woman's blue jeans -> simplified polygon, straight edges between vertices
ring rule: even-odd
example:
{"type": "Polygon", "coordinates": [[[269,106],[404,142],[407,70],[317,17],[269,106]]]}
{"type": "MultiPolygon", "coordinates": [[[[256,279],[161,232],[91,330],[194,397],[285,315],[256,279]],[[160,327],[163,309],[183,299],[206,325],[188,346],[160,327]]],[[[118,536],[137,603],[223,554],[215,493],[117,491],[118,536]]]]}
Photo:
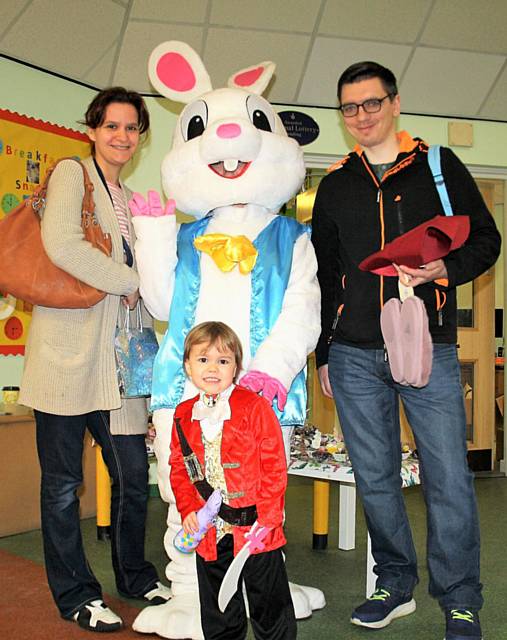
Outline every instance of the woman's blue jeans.
{"type": "Polygon", "coordinates": [[[467,465],[466,421],[456,346],[435,344],[433,348],[433,365],[429,384],[421,389],[399,385],[393,381],[383,350],[360,349],[333,342],[329,355],[329,376],[346,444],[354,470],[358,490],[361,497],[371,538],[378,584],[404,595],[411,594],[418,580],[416,555],[402,493],[400,477],[401,452],[400,447],[399,396],[403,402],[406,414],[413,431],[419,456],[422,485],[427,509],[427,559],[430,578],[429,593],[438,600],[442,608],[461,608],[477,610],[482,606],[480,575],[480,540],[478,516],[472,474],[467,465]]]}
{"type": "Polygon", "coordinates": [[[83,482],[82,461],[84,436],[86,427],[100,445],[112,482],[111,513],[111,546],[113,567],[118,591],[124,595],[134,597],[143,595],[158,579],[155,567],[144,559],[144,544],[148,494],[148,465],[144,435],[112,436],[109,429],[109,411],[98,411],[76,416],[59,416],[35,411],[38,453],[41,469],[41,515],[45,562],[49,586],[62,617],[69,618],[84,605],[103,596],[101,588],[85,557],[80,525],[78,490],[83,482]]]}

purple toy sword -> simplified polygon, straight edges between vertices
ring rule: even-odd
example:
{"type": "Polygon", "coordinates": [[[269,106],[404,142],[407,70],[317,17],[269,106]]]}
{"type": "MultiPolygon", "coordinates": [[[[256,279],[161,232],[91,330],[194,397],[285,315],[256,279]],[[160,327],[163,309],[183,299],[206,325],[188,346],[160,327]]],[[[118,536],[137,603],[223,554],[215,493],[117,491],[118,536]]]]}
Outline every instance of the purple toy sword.
{"type": "Polygon", "coordinates": [[[176,549],[183,553],[190,553],[194,551],[210,527],[220,508],[222,501],[220,490],[216,489],[210,496],[203,507],[197,513],[197,518],[199,525],[198,531],[192,534],[188,534],[184,532],[183,528],[178,532],[174,539],[173,543],[176,549]]]}

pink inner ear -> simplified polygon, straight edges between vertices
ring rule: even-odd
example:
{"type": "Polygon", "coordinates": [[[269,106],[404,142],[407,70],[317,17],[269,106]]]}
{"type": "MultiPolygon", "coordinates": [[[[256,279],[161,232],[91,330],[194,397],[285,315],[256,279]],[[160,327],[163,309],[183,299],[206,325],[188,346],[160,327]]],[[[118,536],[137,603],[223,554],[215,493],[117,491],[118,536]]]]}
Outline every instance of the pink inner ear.
{"type": "Polygon", "coordinates": [[[254,69],[239,73],[239,74],[234,77],[234,81],[236,85],[244,87],[253,85],[263,73],[265,67],[261,66],[254,69]]]}
{"type": "Polygon", "coordinates": [[[158,62],[156,69],[157,75],[161,82],[170,89],[175,91],[184,92],[188,91],[194,88],[196,84],[196,78],[193,70],[191,66],[180,53],[170,52],[163,55],[158,62]]]}

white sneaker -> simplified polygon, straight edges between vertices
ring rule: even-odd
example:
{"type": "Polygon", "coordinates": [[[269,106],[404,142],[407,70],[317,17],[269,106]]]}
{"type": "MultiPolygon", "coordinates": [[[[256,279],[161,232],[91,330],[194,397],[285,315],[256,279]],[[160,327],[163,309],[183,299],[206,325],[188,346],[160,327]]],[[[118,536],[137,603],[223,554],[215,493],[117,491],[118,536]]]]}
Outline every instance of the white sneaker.
{"type": "Polygon", "coordinates": [[[144,594],[143,595],[143,599],[148,601],[151,605],[155,605],[164,604],[171,598],[172,594],[170,589],[161,583],[162,582],[157,581],[154,587],[144,594]]]}
{"type": "Polygon", "coordinates": [[[73,618],[81,628],[91,631],[100,632],[111,632],[119,630],[123,627],[123,622],[121,618],[115,614],[112,610],[108,608],[102,600],[98,599],[91,602],[85,605],[74,614],[73,618]]]}

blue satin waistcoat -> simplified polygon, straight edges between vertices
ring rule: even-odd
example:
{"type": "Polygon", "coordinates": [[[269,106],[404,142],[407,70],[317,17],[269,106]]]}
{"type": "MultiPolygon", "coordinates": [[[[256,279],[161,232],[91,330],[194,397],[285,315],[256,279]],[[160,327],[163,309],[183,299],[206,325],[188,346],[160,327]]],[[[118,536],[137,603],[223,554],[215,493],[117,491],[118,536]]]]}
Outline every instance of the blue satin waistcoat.
{"type": "MultiPolygon", "coordinates": [[[[169,315],[169,325],[154,363],[151,409],[175,408],[182,399],[186,379],[183,364],[183,349],[185,337],[194,325],[201,280],[200,267],[200,255],[194,246],[194,239],[206,232],[211,215],[194,222],[181,225],[177,241],[177,254],[178,260],[175,272],[174,292],[169,315]]],[[[260,233],[253,243],[258,252],[257,261],[251,273],[250,346],[252,359],[260,345],[269,334],[281,311],[284,297],[291,271],[294,244],[301,235],[310,229],[290,218],[278,215],[260,233]]],[[[273,406],[282,426],[303,424],[306,416],[306,366],[295,378],[289,390],[287,403],[283,413],[273,406]]]]}

